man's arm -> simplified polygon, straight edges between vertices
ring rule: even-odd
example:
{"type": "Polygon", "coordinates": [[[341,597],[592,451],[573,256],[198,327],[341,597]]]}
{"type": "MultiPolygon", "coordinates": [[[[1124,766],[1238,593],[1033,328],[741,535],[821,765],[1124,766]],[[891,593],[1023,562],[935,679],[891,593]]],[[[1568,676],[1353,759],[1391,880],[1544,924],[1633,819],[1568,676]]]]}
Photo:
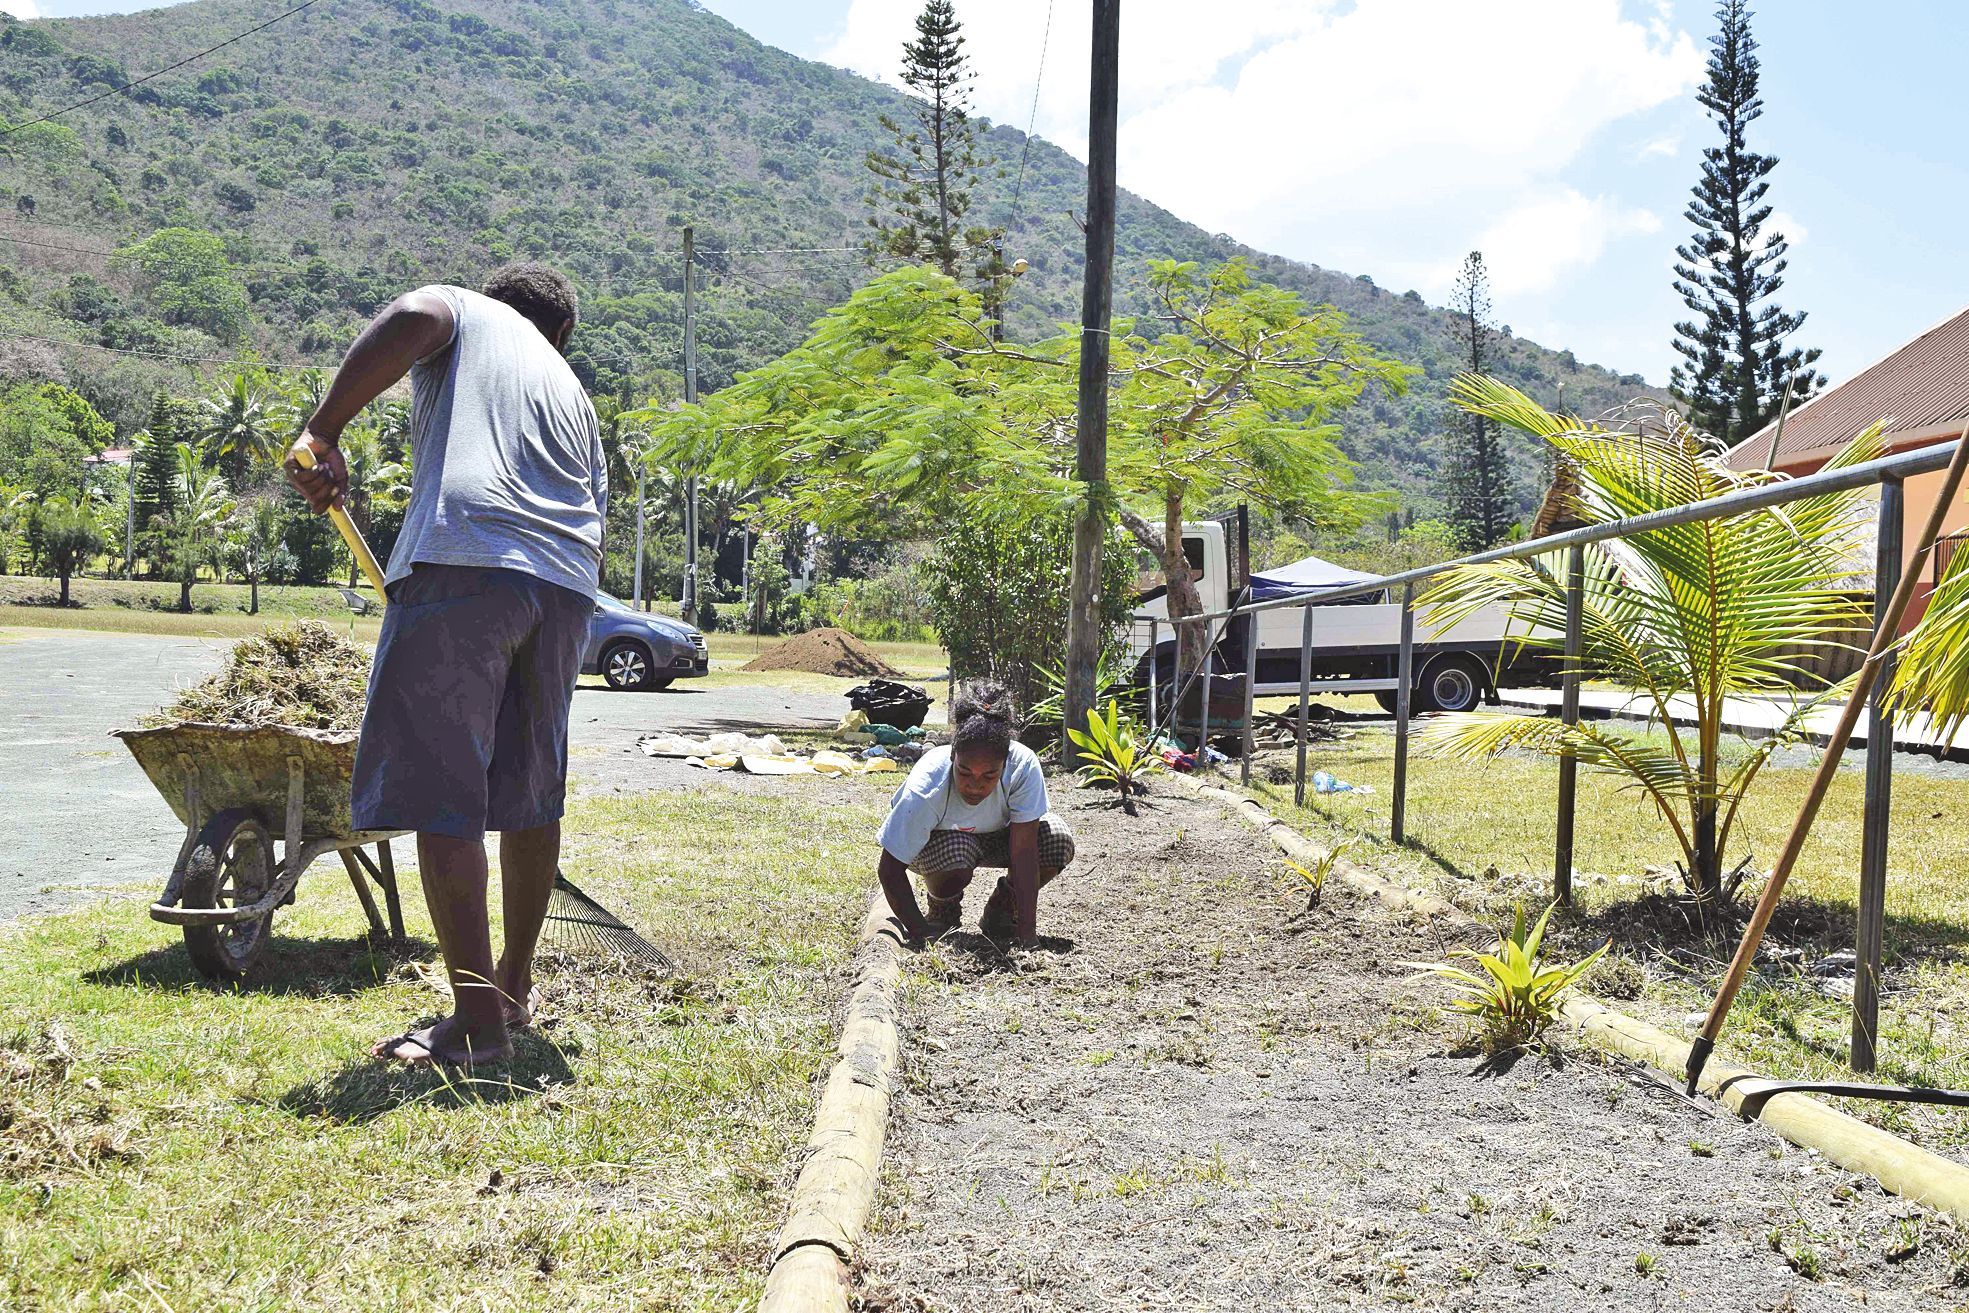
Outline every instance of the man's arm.
{"type": "MultiPolygon", "coordinates": [[[[890,909],[912,940],[922,940],[928,937],[928,927],[919,909],[905,864],[883,848],[878,867],[878,876],[890,909]]],[[[1036,838],[1034,852],[1036,862],[1036,838]]]]}
{"type": "Polygon", "coordinates": [[[404,376],[417,361],[444,347],[454,334],[455,322],[448,304],[435,294],[418,291],[397,298],[368,324],[349,350],[328,391],[293,445],[311,447],[318,465],[312,470],[302,469],[291,454],[286,463],[287,477],[318,514],[342,503],[347,489],[347,469],[338,444],[344,428],[361,410],[404,376]]]}
{"type": "Polygon", "coordinates": [[[1014,933],[1017,940],[1028,941],[1036,939],[1036,914],[1039,883],[1039,821],[1012,823],[1009,828],[1010,876],[1014,917],[1014,933]]]}

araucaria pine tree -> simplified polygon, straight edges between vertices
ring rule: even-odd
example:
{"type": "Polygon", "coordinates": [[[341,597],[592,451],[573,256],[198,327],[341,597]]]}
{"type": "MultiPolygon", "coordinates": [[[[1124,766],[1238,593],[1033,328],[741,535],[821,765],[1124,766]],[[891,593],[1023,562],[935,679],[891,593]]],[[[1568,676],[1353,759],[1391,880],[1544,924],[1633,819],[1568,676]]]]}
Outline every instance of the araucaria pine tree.
{"type": "Polygon", "coordinates": [[[1746,0],[1723,0],[1717,11],[1722,30],[1712,39],[1707,81],[1697,97],[1722,134],[1722,143],[1705,149],[1702,173],[1685,216],[1696,228],[1692,240],[1678,248],[1674,287],[1697,318],[1677,324],[1675,347],[1685,360],[1671,373],[1671,389],[1695,426],[1733,445],[1754,434],[1777,414],[1790,383],[1795,401],[1808,397],[1826,383],[1811,367],[1821,353],[1784,345],[1807,316],[1784,310],[1773,300],[1783,285],[1788,243],[1782,232],[1765,229],[1773,210],[1765,201],[1776,158],[1749,150],[1746,128],[1762,114],[1756,47],[1746,0]]]}
{"type": "MultiPolygon", "coordinates": [[[[1485,416],[1469,412],[1446,438],[1448,460],[1444,477],[1447,520],[1459,545],[1466,550],[1481,550],[1505,539],[1515,520],[1516,502],[1497,425],[1485,416]]],[[[1482,375],[1492,368],[1496,332],[1489,322],[1490,308],[1487,273],[1480,251],[1469,253],[1453,287],[1450,309],[1454,315],[1462,366],[1469,374],[1482,375]]]]}
{"type": "Polygon", "coordinates": [[[970,88],[975,78],[951,0],[928,0],[916,21],[917,38],[904,46],[902,80],[914,94],[913,116],[907,123],[885,113],[879,121],[893,139],[889,148],[870,152],[865,163],[876,179],[868,195],[871,258],[930,264],[953,278],[974,280],[983,285],[988,313],[1008,276],[999,250],[1003,227],[968,224],[978,178],[989,165],[979,145],[977,127],[969,115],[970,88]]]}

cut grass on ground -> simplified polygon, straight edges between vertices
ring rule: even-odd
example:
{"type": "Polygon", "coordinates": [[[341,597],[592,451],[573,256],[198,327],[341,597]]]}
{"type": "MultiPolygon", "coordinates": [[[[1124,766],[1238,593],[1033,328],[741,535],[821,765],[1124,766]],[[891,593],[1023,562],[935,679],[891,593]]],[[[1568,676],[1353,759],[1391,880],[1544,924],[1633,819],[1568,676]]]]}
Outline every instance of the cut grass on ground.
{"type": "Polygon", "coordinates": [[[381,1068],[366,1056],[369,1044],[444,1006],[419,973],[435,956],[412,875],[405,890],[414,944],[392,953],[350,937],[362,918],[335,862],[318,863],[280,918],[262,979],[234,991],[199,986],[176,937],[128,900],[13,927],[0,954],[0,994],[10,1005],[0,1032],[0,1308],[585,1309],[640,1307],[731,1310],[756,1300],[790,1165],[811,1121],[814,1079],[828,1061],[846,961],[869,885],[869,837],[882,791],[763,797],[709,789],[584,802],[569,816],[568,873],[679,960],[683,977],[660,985],[581,962],[546,975],[549,1025],[524,1039],[509,1071],[459,1083],[381,1068]]]}
{"type": "MultiPolygon", "coordinates": [[[[1388,844],[1393,756],[1393,729],[1373,725],[1347,741],[1314,745],[1307,766],[1373,789],[1372,794],[1309,795],[1306,809],[1294,808],[1292,783],[1253,785],[1269,808],[1321,839],[1362,836],[1347,856],[1409,886],[1438,893],[1490,920],[1506,917],[1517,902],[1536,909],[1551,898],[1557,764],[1548,758],[1513,753],[1486,764],[1411,757],[1405,848],[1388,844]]],[[[1960,1021],[1969,1005],[1969,833],[1960,821],[1969,781],[1905,769],[1894,778],[1886,931],[1887,992],[1882,1004],[1879,1079],[1897,1083],[1969,1086],[1969,1040],[1960,1021]]],[[[1811,968],[1832,953],[1852,948],[1862,817],[1863,773],[1841,769],[1790,882],[1771,939],[1780,955],[1752,977],[1719,1046],[1719,1055],[1779,1076],[1844,1074],[1850,1026],[1849,1000],[1829,995],[1811,968]]],[[[1734,945],[1734,930],[1705,940],[1659,936],[1642,902],[1680,852],[1648,801],[1609,776],[1580,770],[1575,843],[1577,916],[1555,920],[1570,948],[1583,952],[1611,933],[1617,953],[1632,965],[1619,992],[1641,991],[1627,1005],[1673,1032],[1690,1034],[1687,1018],[1705,1008],[1734,945]]],[[[1765,870],[1780,847],[1810,780],[1810,768],[1788,764],[1768,766],[1745,804],[1729,861],[1754,852],[1753,870],[1765,870]]],[[[1969,1145],[1969,1116],[1937,1110],[1852,1102],[1849,1111],[1934,1145],[1969,1145]]],[[[1741,897],[1753,900],[1761,886],[1752,880],[1741,897]]]]}

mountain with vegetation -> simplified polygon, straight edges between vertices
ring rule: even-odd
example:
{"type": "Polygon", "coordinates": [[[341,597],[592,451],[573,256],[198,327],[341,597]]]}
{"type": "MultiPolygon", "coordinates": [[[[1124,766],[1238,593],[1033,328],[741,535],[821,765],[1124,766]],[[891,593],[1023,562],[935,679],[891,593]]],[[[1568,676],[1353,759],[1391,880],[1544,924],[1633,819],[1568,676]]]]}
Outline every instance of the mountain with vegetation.
{"type": "MultiPolygon", "coordinates": [[[[231,359],[331,365],[364,318],[402,289],[435,280],[473,284],[492,266],[517,257],[550,260],[575,276],[586,300],[571,358],[591,389],[630,402],[680,391],[683,228],[693,227],[701,259],[700,384],[708,392],[797,345],[811,322],[873,273],[862,255],[868,152],[881,144],[880,118],[904,105],[896,90],[772,48],[685,0],[329,0],[119,95],[118,89],[275,16],[272,0],[195,0],[127,16],[0,23],[0,226],[0,380],[65,380],[126,434],[143,427],[159,389],[182,392],[231,359]],[[98,97],[45,123],[35,118],[98,97]]],[[[1145,310],[1148,261],[1249,256],[1258,276],[1345,311],[1373,345],[1424,371],[1405,395],[1372,394],[1343,418],[1344,447],[1360,464],[1362,486],[1395,488],[1428,515],[1439,487],[1445,387],[1459,367],[1451,317],[1413,292],[1251,250],[1124,193],[1117,232],[1117,313],[1145,310]]],[[[978,217],[1007,227],[1006,256],[1028,261],[1005,307],[1009,337],[1035,337],[1078,318],[1084,169],[1056,146],[992,124],[983,139],[1000,164],[980,183],[978,217]]],[[[1545,402],[1591,413],[1643,391],[1643,383],[1508,334],[1498,340],[1493,372],[1545,402]]],[[[1525,442],[1510,453],[1521,506],[1542,491],[1544,454],[1525,442]]]]}

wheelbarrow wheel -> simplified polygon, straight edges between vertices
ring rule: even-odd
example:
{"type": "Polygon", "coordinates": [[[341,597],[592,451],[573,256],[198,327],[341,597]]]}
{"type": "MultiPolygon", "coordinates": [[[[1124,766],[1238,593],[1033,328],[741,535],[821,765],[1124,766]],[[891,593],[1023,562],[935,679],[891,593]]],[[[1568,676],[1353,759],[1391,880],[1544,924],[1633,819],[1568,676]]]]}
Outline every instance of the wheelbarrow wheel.
{"type": "MultiPolygon", "coordinates": [[[[264,823],[250,811],[235,808],[216,813],[204,824],[189,855],[181,905],[189,909],[232,908],[256,903],[272,885],[276,868],[272,840],[264,823]]],[[[262,918],[219,925],[183,927],[186,946],[194,966],[203,976],[219,982],[242,979],[263,951],[270,934],[272,912],[262,918]]]]}

